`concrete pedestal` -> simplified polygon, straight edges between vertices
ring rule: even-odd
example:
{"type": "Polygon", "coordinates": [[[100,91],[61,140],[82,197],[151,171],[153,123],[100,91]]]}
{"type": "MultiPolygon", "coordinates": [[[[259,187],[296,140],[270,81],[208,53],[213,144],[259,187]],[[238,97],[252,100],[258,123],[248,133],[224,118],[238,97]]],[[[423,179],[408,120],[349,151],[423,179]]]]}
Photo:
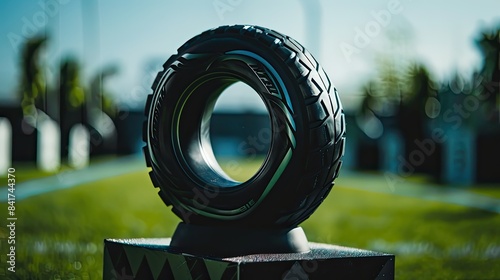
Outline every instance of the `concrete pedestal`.
{"type": "Polygon", "coordinates": [[[163,238],[159,239],[105,239],[103,279],[164,279],[187,280],[194,279],[223,280],[230,279],[234,280],[295,279],[394,279],[395,259],[394,255],[327,244],[309,243],[310,251],[303,253],[271,254],[258,254],[227,258],[209,257],[175,252],[170,249],[170,238],[163,238]]]}

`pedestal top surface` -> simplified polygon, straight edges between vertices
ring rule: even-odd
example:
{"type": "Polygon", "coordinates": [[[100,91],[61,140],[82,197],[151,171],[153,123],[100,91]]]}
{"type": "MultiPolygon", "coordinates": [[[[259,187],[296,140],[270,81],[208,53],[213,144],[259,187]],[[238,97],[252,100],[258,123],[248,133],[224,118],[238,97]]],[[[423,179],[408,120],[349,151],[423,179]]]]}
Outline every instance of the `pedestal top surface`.
{"type": "MultiPolygon", "coordinates": [[[[293,260],[304,260],[342,258],[376,257],[386,256],[392,256],[392,254],[378,252],[360,249],[328,244],[309,242],[309,245],[311,249],[309,252],[301,253],[271,254],[256,254],[225,258],[211,257],[210,258],[223,261],[232,262],[269,262],[293,260]]],[[[145,247],[157,250],[165,251],[169,251],[171,238],[135,238],[133,239],[106,239],[106,241],[134,246],[145,247]]],[[[187,256],[191,254],[183,254],[187,256]]]]}

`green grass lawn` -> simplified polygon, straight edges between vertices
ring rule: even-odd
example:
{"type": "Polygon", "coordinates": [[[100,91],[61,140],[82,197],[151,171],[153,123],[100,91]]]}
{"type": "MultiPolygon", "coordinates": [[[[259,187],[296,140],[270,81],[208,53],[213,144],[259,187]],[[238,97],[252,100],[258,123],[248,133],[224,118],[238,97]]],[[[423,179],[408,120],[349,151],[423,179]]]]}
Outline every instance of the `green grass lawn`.
{"type": "Polygon", "coordinates": [[[500,186],[498,185],[489,184],[480,187],[472,188],[471,191],[477,193],[488,196],[493,197],[500,199],[500,186]]]}
{"type": "MultiPolygon", "coordinates": [[[[341,175],[329,196],[312,217],[302,225],[310,241],[321,242],[388,252],[396,254],[396,275],[398,279],[500,279],[500,215],[470,208],[412,198],[353,189],[348,186],[361,183],[352,173],[345,177],[341,175]]],[[[22,279],[102,279],[103,238],[170,237],[179,221],[160,200],[150,182],[146,169],[138,172],[99,181],[93,183],[30,198],[16,203],[16,214],[18,218],[16,230],[17,260],[15,277],[22,279]]],[[[5,272],[6,244],[2,241],[0,280],[5,272]]],[[[0,227],[1,238],[7,236],[6,227],[0,227]]],[[[3,203],[0,207],[2,213],[6,214],[7,204],[3,203]]],[[[385,180],[381,175],[379,181],[373,184],[383,184],[385,180]]]]}
{"type": "MultiPolygon", "coordinates": [[[[67,171],[72,169],[67,162],[62,162],[60,168],[56,171],[43,171],[36,168],[36,163],[30,162],[21,162],[13,165],[15,169],[16,183],[42,178],[50,176],[55,175],[59,172],[67,171]]],[[[111,156],[107,155],[105,156],[100,156],[94,157],[90,159],[90,164],[106,162],[118,158],[115,156],[111,156]]],[[[0,175],[0,186],[3,186],[7,184],[7,175],[0,175]]]]}
{"type": "MultiPolygon", "coordinates": [[[[41,178],[53,175],[54,175],[58,172],[50,172],[46,171],[38,170],[35,163],[18,163],[20,164],[15,164],[15,171],[14,175],[16,176],[16,182],[18,183],[24,181],[32,180],[34,179],[41,178]]],[[[7,184],[7,175],[0,175],[0,185],[3,186],[7,184]]]]}

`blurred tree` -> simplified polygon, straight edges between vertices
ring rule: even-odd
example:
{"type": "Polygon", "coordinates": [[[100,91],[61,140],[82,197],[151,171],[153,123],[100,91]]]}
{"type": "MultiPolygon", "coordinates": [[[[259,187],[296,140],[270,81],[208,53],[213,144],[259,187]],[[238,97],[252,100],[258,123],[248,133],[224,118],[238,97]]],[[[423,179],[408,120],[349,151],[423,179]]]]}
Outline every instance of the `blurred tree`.
{"type": "Polygon", "coordinates": [[[412,151],[417,148],[413,142],[417,139],[423,139],[427,137],[426,132],[426,124],[431,116],[426,110],[426,105],[430,99],[437,100],[437,84],[431,76],[427,68],[422,63],[414,63],[412,66],[411,64],[405,73],[405,81],[403,91],[403,97],[400,106],[398,119],[399,127],[405,139],[407,151],[412,151]]]}
{"type": "Polygon", "coordinates": [[[104,68],[91,78],[89,101],[87,106],[88,122],[90,130],[92,149],[92,154],[112,153],[116,152],[117,140],[117,133],[116,126],[113,119],[117,114],[116,106],[111,98],[109,93],[105,90],[105,81],[118,73],[118,68],[113,65],[104,68]]]}
{"type": "Polygon", "coordinates": [[[482,53],[483,57],[483,63],[480,75],[482,79],[483,87],[479,93],[487,97],[485,101],[488,102],[495,113],[493,114],[489,114],[492,122],[498,123],[500,120],[500,78],[500,26],[497,27],[490,30],[486,30],[482,31],[480,37],[476,40],[476,44],[482,53]]]}
{"type": "Polygon", "coordinates": [[[85,105],[85,92],[81,84],[80,67],[76,59],[72,57],[67,57],[61,61],[59,81],[60,103],[61,109],[68,111],[74,110],[81,107],[85,105]]]}
{"type": "Polygon", "coordinates": [[[113,117],[116,115],[116,105],[110,97],[110,93],[105,90],[104,84],[107,79],[117,74],[118,72],[118,66],[112,65],[102,69],[100,72],[95,75],[91,81],[90,88],[90,99],[89,106],[91,110],[97,109],[101,110],[107,114],[108,116],[113,117]]]}
{"type": "Polygon", "coordinates": [[[474,94],[477,96],[480,104],[477,110],[472,110],[473,117],[476,122],[478,134],[476,140],[477,145],[476,156],[477,161],[476,176],[478,181],[497,183],[500,182],[500,175],[498,168],[498,164],[490,164],[497,160],[500,153],[499,142],[500,144],[500,41],[500,25],[492,28],[484,29],[480,34],[476,40],[476,44],[481,52],[483,57],[483,61],[481,69],[478,74],[473,77],[473,81],[475,90],[474,94]]]}
{"type": "Polygon", "coordinates": [[[373,112],[373,108],[375,107],[374,103],[377,102],[376,95],[373,91],[374,91],[374,83],[375,82],[371,81],[370,82],[366,84],[363,88],[363,96],[364,96],[360,106],[360,113],[364,116],[370,113],[371,112],[373,112]]]}
{"type": "Polygon", "coordinates": [[[500,81],[500,26],[495,29],[490,30],[486,30],[481,33],[480,38],[476,40],[476,43],[483,55],[483,65],[481,73],[487,80],[492,81],[500,81]]]}
{"type": "Polygon", "coordinates": [[[426,114],[425,109],[426,104],[429,98],[437,98],[437,84],[431,76],[427,68],[423,64],[415,63],[409,67],[405,74],[405,79],[403,91],[404,91],[402,101],[400,105],[402,114],[410,114],[422,120],[429,116],[426,114]]]}
{"type": "Polygon", "coordinates": [[[40,64],[40,57],[42,48],[47,41],[47,36],[41,36],[28,39],[22,47],[20,91],[21,99],[21,105],[24,117],[34,128],[36,124],[37,109],[44,110],[44,104],[47,90],[46,87],[46,83],[42,68],[40,64]]]}
{"type": "Polygon", "coordinates": [[[413,63],[405,69],[400,69],[396,67],[389,61],[385,61],[380,64],[379,78],[371,81],[363,88],[364,95],[364,99],[361,104],[360,111],[364,114],[368,109],[379,116],[398,116],[404,122],[413,118],[423,120],[428,117],[425,111],[425,107],[429,98],[437,98],[437,85],[430,75],[428,70],[423,64],[417,63],[413,63]]]}
{"type": "Polygon", "coordinates": [[[383,126],[380,119],[376,112],[375,108],[379,105],[376,90],[373,82],[369,82],[363,89],[364,93],[364,98],[361,104],[360,111],[356,116],[356,121],[360,129],[368,138],[373,139],[377,139],[381,137],[383,133],[383,126]]]}
{"type": "Polygon", "coordinates": [[[403,96],[402,88],[403,76],[403,69],[402,69],[390,59],[381,59],[379,66],[380,72],[379,83],[375,86],[380,95],[379,100],[384,106],[385,115],[393,115],[398,113],[398,108],[402,102],[403,96]]]}
{"type": "Polygon", "coordinates": [[[82,85],[81,76],[80,65],[74,57],[66,57],[61,61],[59,75],[59,96],[60,118],[59,116],[61,131],[61,151],[63,156],[66,156],[69,142],[69,133],[72,127],[76,124],[86,123],[86,104],[85,91],[82,85]]]}
{"type": "Polygon", "coordinates": [[[397,24],[388,26],[377,48],[378,50],[374,57],[376,66],[378,71],[378,77],[372,82],[371,89],[371,95],[375,98],[371,102],[374,113],[383,117],[388,117],[398,115],[401,108],[401,104],[411,99],[411,91],[405,91],[406,73],[410,64],[412,66],[412,59],[414,52],[412,49],[413,33],[413,29],[410,23],[403,19],[399,19],[397,24]]]}
{"type": "MultiPolygon", "coordinates": [[[[381,60],[379,78],[368,83],[363,89],[364,97],[360,107],[360,114],[363,118],[358,118],[358,125],[363,132],[372,139],[376,139],[383,135],[384,131],[389,131],[394,130],[399,131],[404,141],[405,153],[404,158],[408,159],[411,152],[418,149],[415,143],[417,139],[421,140],[427,138],[426,129],[429,118],[435,118],[436,114],[429,104],[434,105],[439,102],[437,98],[437,84],[431,76],[427,68],[421,63],[414,63],[403,69],[393,63],[389,60],[381,60]],[[385,127],[377,129],[383,125],[385,127]]],[[[431,159],[428,164],[426,159],[426,163],[415,167],[416,171],[427,171],[430,167],[431,159]]]]}

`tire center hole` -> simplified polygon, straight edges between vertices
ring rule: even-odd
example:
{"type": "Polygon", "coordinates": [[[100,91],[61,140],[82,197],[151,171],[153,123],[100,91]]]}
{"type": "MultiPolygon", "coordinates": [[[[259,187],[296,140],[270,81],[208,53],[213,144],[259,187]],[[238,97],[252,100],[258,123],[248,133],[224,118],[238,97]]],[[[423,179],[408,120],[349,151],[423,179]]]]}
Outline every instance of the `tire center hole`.
{"type": "Polygon", "coordinates": [[[214,109],[210,122],[210,139],[215,158],[223,171],[232,179],[236,181],[243,182],[247,181],[256,174],[263,164],[270,146],[272,136],[271,123],[268,111],[264,103],[258,94],[249,86],[242,82],[236,82],[224,90],[217,100],[214,109]]]}

